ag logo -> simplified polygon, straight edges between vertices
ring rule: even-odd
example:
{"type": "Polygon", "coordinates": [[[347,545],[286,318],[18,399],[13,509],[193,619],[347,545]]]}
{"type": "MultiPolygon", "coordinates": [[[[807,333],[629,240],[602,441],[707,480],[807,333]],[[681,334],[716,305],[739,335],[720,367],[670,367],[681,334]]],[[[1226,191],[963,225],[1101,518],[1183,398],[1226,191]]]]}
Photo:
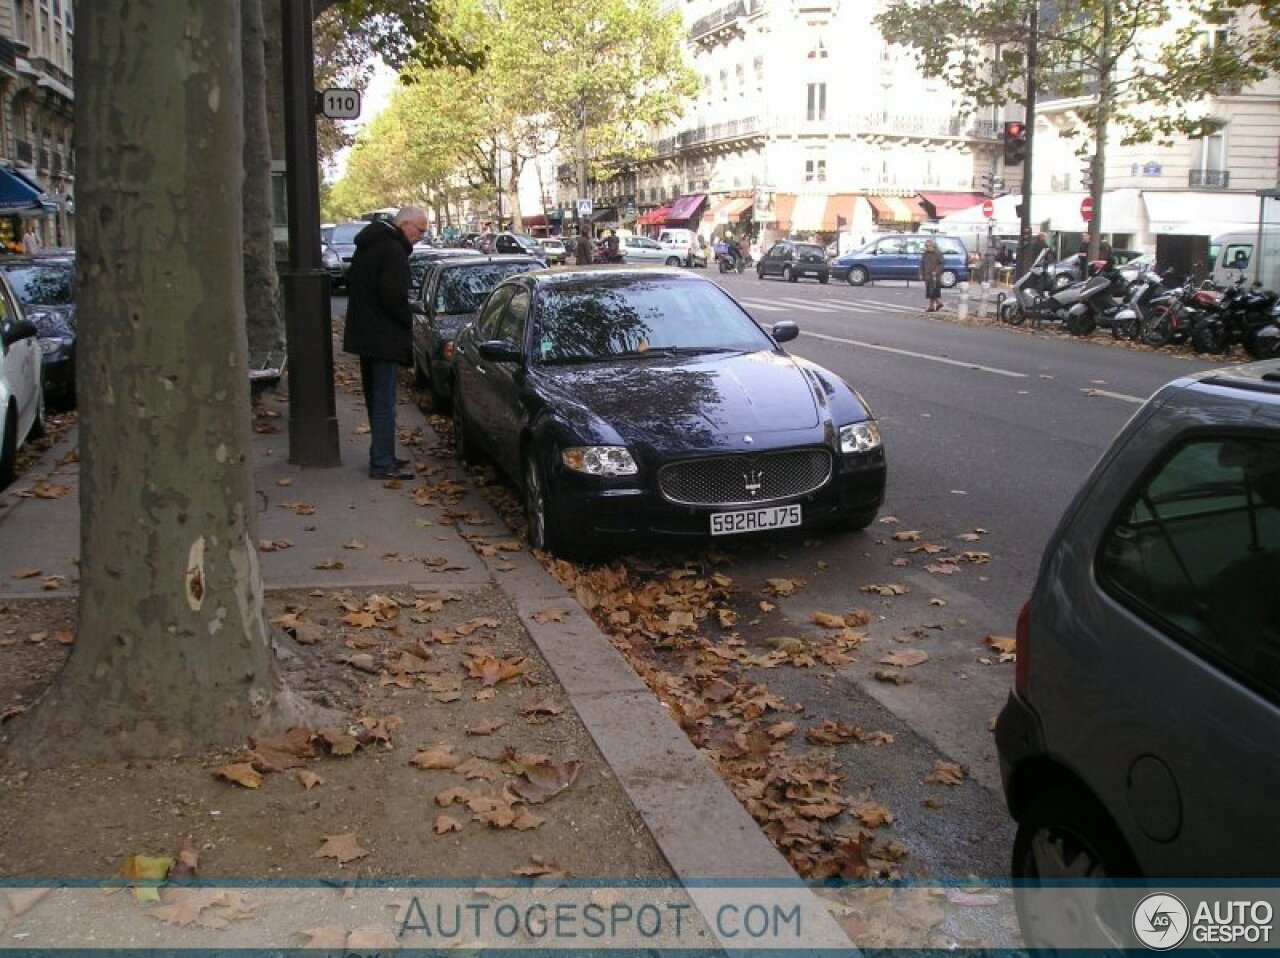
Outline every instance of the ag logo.
{"type": "Polygon", "coordinates": [[[1189,914],[1185,906],[1177,897],[1164,893],[1157,893],[1146,896],[1136,907],[1133,917],[1133,930],[1140,942],[1150,949],[1162,951],[1176,947],[1186,938],[1189,928],[1189,914]]]}

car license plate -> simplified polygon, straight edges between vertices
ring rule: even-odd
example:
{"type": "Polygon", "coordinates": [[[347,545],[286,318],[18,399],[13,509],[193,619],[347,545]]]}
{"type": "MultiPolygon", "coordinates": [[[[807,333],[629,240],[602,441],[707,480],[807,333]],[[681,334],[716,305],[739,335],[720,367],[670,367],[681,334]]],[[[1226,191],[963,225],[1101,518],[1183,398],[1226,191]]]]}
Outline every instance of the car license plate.
{"type": "Polygon", "coordinates": [[[762,531],[802,525],[802,511],[800,503],[783,506],[769,507],[751,510],[717,513],[711,515],[711,535],[724,535],[762,531]]]}

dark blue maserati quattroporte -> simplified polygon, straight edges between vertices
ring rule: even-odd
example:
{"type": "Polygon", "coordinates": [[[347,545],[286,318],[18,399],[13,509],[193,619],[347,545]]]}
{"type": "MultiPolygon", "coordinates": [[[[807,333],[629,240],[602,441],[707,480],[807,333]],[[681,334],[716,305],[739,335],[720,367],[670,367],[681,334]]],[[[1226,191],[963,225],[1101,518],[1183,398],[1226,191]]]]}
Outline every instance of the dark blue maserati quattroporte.
{"type": "Polygon", "coordinates": [[[716,283],[678,270],[614,268],[548,269],[511,277],[493,289],[475,320],[457,338],[453,370],[453,420],[458,454],[465,460],[488,455],[522,489],[532,546],[563,555],[591,555],[636,536],[723,537],[835,522],[854,530],[869,525],[884,499],[886,468],[879,427],[860,395],[836,375],[779,347],[800,333],[794,322],[780,322],[765,330],[716,283]]]}

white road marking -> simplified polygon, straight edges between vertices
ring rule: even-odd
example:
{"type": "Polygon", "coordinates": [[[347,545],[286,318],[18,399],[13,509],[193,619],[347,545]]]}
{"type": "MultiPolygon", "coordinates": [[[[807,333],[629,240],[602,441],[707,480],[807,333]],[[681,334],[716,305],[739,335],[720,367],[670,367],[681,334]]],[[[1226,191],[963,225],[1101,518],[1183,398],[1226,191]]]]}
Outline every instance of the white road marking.
{"type": "Polygon", "coordinates": [[[743,299],[738,299],[741,304],[748,307],[753,310],[759,310],[769,312],[789,311],[787,307],[779,306],[771,304],[743,299]]]}
{"type": "Polygon", "coordinates": [[[1136,404],[1142,404],[1146,402],[1146,398],[1104,390],[1088,388],[1080,390],[1087,395],[1092,396],[1100,396],[1128,402],[1136,404]]]}
{"type": "Polygon", "coordinates": [[[803,335],[807,338],[813,338],[856,346],[863,348],[874,350],[981,371],[1012,378],[1028,378],[1029,374],[923,353],[822,334],[806,330],[803,335]]]}
{"type": "Polygon", "coordinates": [[[840,307],[802,300],[782,298],[776,298],[772,301],[778,302],[796,309],[818,312],[840,312],[840,307]]]}

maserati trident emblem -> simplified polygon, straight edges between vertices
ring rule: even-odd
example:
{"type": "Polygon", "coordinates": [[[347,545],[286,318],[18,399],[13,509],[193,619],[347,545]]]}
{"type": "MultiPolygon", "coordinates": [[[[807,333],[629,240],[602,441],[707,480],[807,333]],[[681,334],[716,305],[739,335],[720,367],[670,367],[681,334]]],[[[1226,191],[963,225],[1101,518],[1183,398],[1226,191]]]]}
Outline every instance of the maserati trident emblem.
{"type": "Polygon", "coordinates": [[[744,435],[743,440],[745,444],[751,444],[755,441],[751,435],[744,435]]]}
{"type": "Polygon", "coordinates": [[[745,490],[752,498],[756,497],[759,493],[762,487],[763,477],[763,471],[759,469],[750,469],[743,474],[745,490]]]}

